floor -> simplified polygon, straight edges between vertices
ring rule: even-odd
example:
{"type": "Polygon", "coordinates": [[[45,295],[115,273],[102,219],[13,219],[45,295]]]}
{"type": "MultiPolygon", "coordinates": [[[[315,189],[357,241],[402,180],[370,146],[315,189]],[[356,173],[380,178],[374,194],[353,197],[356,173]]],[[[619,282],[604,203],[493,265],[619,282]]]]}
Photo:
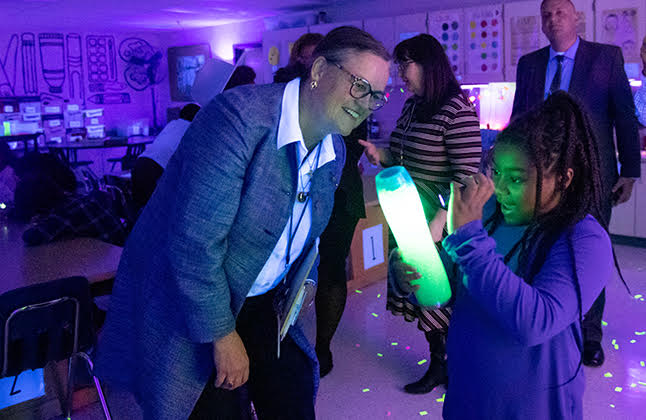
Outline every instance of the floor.
{"type": "MultiPolygon", "coordinates": [[[[316,410],[318,418],[323,420],[334,419],[441,419],[443,389],[436,389],[431,394],[419,396],[409,395],[402,391],[403,385],[417,379],[426,371],[428,357],[426,341],[414,324],[405,323],[402,318],[394,317],[385,311],[385,285],[381,283],[350,293],[346,312],[333,342],[334,368],[321,382],[316,410]]],[[[604,319],[604,348],[606,352],[606,362],[601,368],[585,368],[587,387],[584,399],[584,418],[593,420],[618,419],[626,420],[643,419],[646,406],[646,303],[646,295],[646,249],[623,246],[616,246],[619,262],[633,296],[629,295],[619,279],[614,279],[608,284],[607,303],[604,319]]],[[[138,420],[141,416],[130,399],[121,395],[112,395],[110,399],[114,419],[138,420]]],[[[79,410],[73,416],[73,420],[102,419],[100,407],[95,404],[79,410]]],[[[313,334],[313,310],[305,314],[309,335],[313,334]]]]}

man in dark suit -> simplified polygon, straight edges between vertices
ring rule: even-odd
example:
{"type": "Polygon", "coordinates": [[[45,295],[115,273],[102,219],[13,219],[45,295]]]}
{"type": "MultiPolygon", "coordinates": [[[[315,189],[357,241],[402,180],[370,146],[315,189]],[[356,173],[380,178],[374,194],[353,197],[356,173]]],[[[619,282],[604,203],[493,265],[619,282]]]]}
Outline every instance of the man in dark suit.
{"type": "MultiPolygon", "coordinates": [[[[589,118],[598,143],[601,165],[600,174],[604,184],[604,200],[600,205],[601,214],[595,215],[603,225],[608,226],[612,206],[629,201],[635,180],[640,177],[640,161],[638,127],[631,90],[624,70],[622,53],[618,47],[585,41],[579,38],[576,31],[577,19],[576,9],[570,0],[543,0],[541,7],[542,30],[550,42],[549,46],[521,57],[517,66],[516,89],[512,114],[512,119],[541,102],[556,90],[565,90],[579,101],[589,118]],[[622,171],[617,170],[617,151],[622,171]],[[617,144],[616,150],[613,138],[613,129],[616,134],[617,144]]],[[[601,322],[605,300],[605,289],[584,318],[584,364],[591,366],[600,366],[605,359],[600,343],[602,337],[601,322]]]]}

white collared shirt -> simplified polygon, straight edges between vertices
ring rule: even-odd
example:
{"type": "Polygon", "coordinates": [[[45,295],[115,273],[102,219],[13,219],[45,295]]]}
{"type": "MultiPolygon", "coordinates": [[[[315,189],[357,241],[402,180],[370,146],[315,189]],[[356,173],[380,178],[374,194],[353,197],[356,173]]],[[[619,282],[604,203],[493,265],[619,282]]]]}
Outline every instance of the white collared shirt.
{"type": "MultiPolygon", "coordinates": [[[[309,193],[311,177],[314,171],[336,158],[331,134],[326,135],[322,141],[308,154],[299,122],[299,95],[300,79],[298,78],[288,83],[283,94],[277,137],[277,150],[292,143],[298,143],[297,161],[299,178],[297,192],[309,193]]],[[[262,295],[277,286],[290,267],[286,263],[286,259],[290,227],[289,219],[272,253],[248,293],[248,297],[262,295]]],[[[291,227],[293,232],[290,250],[290,265],[298,258],[303,249],[311,228],[312,216],[311,210],[312,206],[311,199],[307,199],[303,204],[293,197],[294,203],[291,218],[291,227]]]]}

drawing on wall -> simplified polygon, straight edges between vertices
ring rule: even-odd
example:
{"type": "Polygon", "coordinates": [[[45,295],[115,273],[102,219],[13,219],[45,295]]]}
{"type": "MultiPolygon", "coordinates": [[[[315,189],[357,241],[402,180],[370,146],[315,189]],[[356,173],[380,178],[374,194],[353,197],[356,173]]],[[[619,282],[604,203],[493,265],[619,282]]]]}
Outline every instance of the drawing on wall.
{"type": "Polygon", "coordinates": [[[86,105],[83,72],[82,40],[80,35],[72,33],[66,36],[67,44],[67,66],[69,81],[69,99],[81,99],[83,107],[86,105]]]}
{"type": "Polygon", "coordinates": [[[86,47],[88,74],[88,87],[91,92],[102,92],[106,90],[121,90],[126,86],[117,82],[116,51],[116,44],[113,36],[108,36],[104,35],[98,36],[89,34],[86,38],[86,47]]]}
{"type": "Polygon", "coordinates": [[[429,33],[437,39],[443,47],[454,72],[459,78],[463,71],[462,58],[463,52],[463,48],[461,16],[460,12],[457,11],[453,12],[443,12],[429,13],[429,33]]]}
{"type": "Polygon", "coordinates": [[[161,51],[156,50],[145,40],[138,38],[126,38],[119,44],[119,57],[128,64],[124,72],[124,78],[129,87],[137,91],[141,91],[152,85],[159,83],[164,78],[159,76],[159,67],[162,57],[161,51]]]}
{"type": "Polygon", "coordinates": [[[47,84],[51,93],[61,93],[63,84],[65,80],[65,63],[64,36],[60,33],[39,33],[39,45],[41,64],[41,72],[45,81],[47,84]]]}
{"type": "Polygon", "coordinates": [[[483,74],[500,73],[502,70],[502,46],[503,42],[502,33],[502,18],[501,7],[497,6],[491,6],[481,8],[467,9],[466,14],[468,29],[468,42],[466,64],[466,73],[473,74],[483,74]]]}
{"type": "Polygon", "coordinates": [[[211,56],[210,48],[209,44],[199,44],[195,45],[168,48],[168,67],[171,98],[174,101],[192,101],[190,90],[194,82],[197,73],[211,56]]]}
{"type": "Polygon", "coordinates": [[[90,103],[102,105],[105,104],[127,104],[131,103],[131,98],[128,92],[115,93],[117,92],[107,92],[105,93],[101,93],[95,94],[91,96],[87,99],[90,103]]]}
{"type": "Polygon", "coordinates": [[[35,35],[32,33],[21,33],[21,48],[22,68],[22,72],[24,93],[27,95],[38,93],[38,83],[36,67],[36,57],[35,48],[36,50],[35,35]]]}
{"type": "Polygon", "coordinates": [[[0,58],[0,96],[15,96],[16,72],[18,41],[18,36],[14,33],[10,38],[9,42],[5,51],[4,56],[0,58]]]}
{"type": "Polygon", "coordinates": [[[603,10],[602,14],[600,32],[600,41],[606,43],[618,46],[622,49],[625,62],[635,62],[639,61],[639,47],[641,43],[637,38],[638,28],[638,12],[637,8],[626,8],[622,9],[603,10]]]}
{"type": "Polygon", "coordinates": [[[541,46],[541,25],[540,16],[519,16],[510,18],[510,49],[511,65],[516,66],[520,57],[526,54],[539,49],[541,46]]]}

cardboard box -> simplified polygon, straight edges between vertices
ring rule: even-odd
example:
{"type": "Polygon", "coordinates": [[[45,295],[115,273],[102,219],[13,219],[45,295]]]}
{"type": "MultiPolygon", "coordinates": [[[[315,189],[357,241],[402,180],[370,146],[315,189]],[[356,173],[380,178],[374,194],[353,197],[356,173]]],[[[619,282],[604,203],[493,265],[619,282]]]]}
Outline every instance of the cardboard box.
{"type": "Polygon", "coordinates": [[[87,138],[90,139],[102,138],[105,137],[105,126],[103,125],[94,125],[92,126],[86,126],[87,134],[87,138]]]}
{"type": "Polygon", "coordinates": [[[389,230],[384,216],[379,205],[366,205],[366,218],[360,219],[355,230],[350,251],[348,269],[348,289],[353,290],[365,287],[376,282],[383,281],[387,278],[388,262],[388,238],[389,230]]]}

